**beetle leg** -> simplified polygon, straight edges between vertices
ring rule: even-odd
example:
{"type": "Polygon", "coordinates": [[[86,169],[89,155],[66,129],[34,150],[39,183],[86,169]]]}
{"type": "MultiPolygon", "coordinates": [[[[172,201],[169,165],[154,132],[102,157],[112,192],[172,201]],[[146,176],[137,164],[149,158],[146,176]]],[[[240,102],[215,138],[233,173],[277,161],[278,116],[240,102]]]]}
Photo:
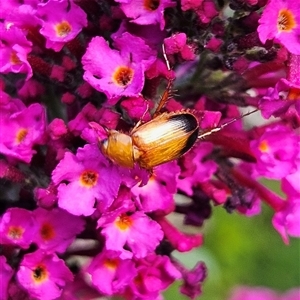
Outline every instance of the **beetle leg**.
{"type": "Polygon", "coordinates": [[[154,118],[159,114],[161,110],[169,99],[172,97],[172,93],[173,79],[169,79],[168,84],[165,91],[164,92],[156,109],[153,115],[153,119],[154,118]]]}
{"type": "Polygon", "coordinates": [[[142,123],[145,116],[149,109],[149,105],[147,101],[146,106],[147,106],[145,111],[144,112],[142,116],[138,122],[136,124],[131,130],[130,132],[131,132],[137,129],[141,124],[142,123]]]}
{"type": "MultiPolygon", "coordinates": [[[[171,98],[173,93],[172,92],[174,78],[169,77],[167,86],[161,98],[157,107],[153,115],[153,119],[154,118],[159,114],[161,110],[169,99],[171,98]]],[[[163,56],[167,66],[168,71],[170,72],[171,70],[170,64],[166,53],[164,44],[163,43],[162,48],[163,56]]]]}

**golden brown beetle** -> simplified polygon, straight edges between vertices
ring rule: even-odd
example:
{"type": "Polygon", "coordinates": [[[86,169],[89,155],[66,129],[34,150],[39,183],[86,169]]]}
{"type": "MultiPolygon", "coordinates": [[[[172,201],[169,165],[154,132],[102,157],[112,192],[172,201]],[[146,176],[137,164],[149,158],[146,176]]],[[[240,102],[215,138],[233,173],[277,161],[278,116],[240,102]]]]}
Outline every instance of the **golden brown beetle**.
{"type": "Polygon", "coordinates": [[[161,164],[177,159],[190,150],[198,138],[199,132],[199,125],[198,120],[192,111],[186,110],[178,112],[163,113],[150,121],[134,128],[128,135],[114,130],[108,131],[108,138],[102,142],[101,147],[103,154],[116,163],[122,166],[132,168],[136,162],[141,168],[150,169],[161,164]]]}

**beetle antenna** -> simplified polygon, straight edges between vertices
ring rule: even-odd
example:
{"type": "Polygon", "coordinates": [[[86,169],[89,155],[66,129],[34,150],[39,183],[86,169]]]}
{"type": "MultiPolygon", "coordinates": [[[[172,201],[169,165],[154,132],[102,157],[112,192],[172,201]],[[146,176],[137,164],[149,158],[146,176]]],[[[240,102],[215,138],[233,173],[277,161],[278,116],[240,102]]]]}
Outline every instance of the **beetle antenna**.
{"type": "Polygon", "coordinates": [[[165,46],[163,42],[162,46],[163,56],[167,66],[168,71],[171,71],[171,69],[169,61],[165,50],[165,46]]]}
{"type": "Polygon", "coordinates": [[[213,128],[208,131],[204,132],[197,137],[200,139],[202,139],[211,134],[219,131],[231,124],[237,121],[258,111],[258,109],[256,109],[242,114],[238,117],[234,118],[231,120],[217,127],[213,128]]]}

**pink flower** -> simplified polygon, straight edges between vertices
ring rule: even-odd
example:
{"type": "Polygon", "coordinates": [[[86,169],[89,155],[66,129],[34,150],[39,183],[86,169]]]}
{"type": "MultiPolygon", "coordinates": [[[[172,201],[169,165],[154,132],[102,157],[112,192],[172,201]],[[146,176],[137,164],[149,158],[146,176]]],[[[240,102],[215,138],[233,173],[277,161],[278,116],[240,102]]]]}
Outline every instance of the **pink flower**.
{"type": "Polygon", "coordinates": [[[164,42],[167,54],[173,54],[180,53],[181,57],[185,60],[194,60],[195,58],[195,54],[193,50],[192,46],[188,45],[187,42],[187,37],[185,33],[177,33],[168,38],[165,39],[164,42]]]}
{"type": "Polygon", "coordinates": [[[17,278],[22,287],[28,292],[30,296],[36,298],[41,299],[50,300],[58,298],[61,294],[64,286],[69,282],[73,280],[73,276],[71,272],[65,264],[63,260],[58,258],[55,254],[47,254],[39,250],[30,254],[26,254],[20,264],[19,269],[17,273],[17,278]]]}
{"type": "Polygon", "coordinates": [[[292,289],[280,295],[279,293],[271,289],[264,287],[255,287],[239,286],[232,291],[231,296],[227,299],[230,300],[298,300],[300,296],[300,289],[298,288],[292,289]]]}
{"type": "Polygon", "coordinates": [[[0,46],[0,62],[1,60],[0,72],[6,74],[11,72],[14,73],[26,73],[26,79],[29,79],[33,75],[32,69],[27,59],[27,55],[31,52],[31,42],[28,41],[22,30],[15,26],[9,26],[8,23],[6,29],[2,22],[0,25],[0,33],[1,39],[0,46]]]}
{"type": "Polygon", "coordinates": [[[180,288],[181,293],[191,298],[192,299],[194,299],[202,293],[201,285],[206,278],[207,276],[207,269],[204,263],[202,262],[198,262],[195,267],[191,270],[187,270],[182,267],[180,268],[182,273],[182,277],[184,282],[182,286],[180,288]]]}
{"type": "Polygon", "coordinates": [[[98,206],[103,210],[110,206],[117,194],[121,183],[121,177],[116,166],[109,162],[102,154],[96,145],[85,145],[84,148],[79,148],[75,155],[67,151],[65,155],[53,172],[52,177],[54,184],[58,185],[58,204],[60,208],[62,208],[75,215],[82,215],[87,216],[92,214],[95,210],[95,203],[98,202],[98,206]]]}
{"type": "Polygon", "coordinates": [[[0,272],[1,282],[0,295],[0,299],[8,299],[8,286],[11,279],[14,274],[14,270],[11,268],[9,264],[7,264],[5,256],[0,256],[0,272]]]}
{"type": "Polygon", "coordinates": [[[200,182],[204,182],[210,179],[217,169],[217,165],[214,161],[206,159],[206,157],[213,149],[213,144],[206,142],[199,141],[185,156],[181,159],[183,167],[183,171],[181,173],[181,177],[178,181],[178,188],[185,192],[188,195],[193,195],[193,187],[200,182]]]}
{"type": "Polygon", "coordinates": [[[1,244],[15,245],[24,248],[28,248],[32,242],[35,236],[38,229],[37,224],[31,211],[26,210],[21,208],[9,208],[4,214],[1,218],[0,225],[0,236],[1,236],[0,240],[1,244]]]}
{"type": "Polygon", "coordinates": [[[117,294],[121,293],[128,285],[136,275],[137,273],[135,266],[133,261],[129,259],[120,259],[120,252],[114,251],[106,251],[104,250],[97,256],[93,259],[87,270],[87,271],[91,276],[93,285],[97,287],[100,292],[106,295],[110,295],[117,294]]]}
{"type": "Polygon", "coordinates": [[[181,1],[181,6],[183,11],[186,11],[191,9],[195,11],[201,22],[205,24],[209,23],[214,17],[218,15],[218,12],[216,8],[215,3],[211,0],[185,0],[181,1]]]}
{"type": "Polygon", "coordinates": [[[174,209],[174,201],[173,197],[177,190],[177,180],[180,170],[176,162],[171,162],[154,168],[153,173],[149,180],[147,184],[143,186],[137,186],[137,185],[132,188],[132,192],[137,198],[138,206],[145,212],[149,212],[158,211],[163,212],[166,214],[174,209]]]}
{"type": "Polygon", "coordinates": [[[293,197],[289,197],[286,202],[282,210],[276,212],[272,220],[272,223],[274,227],[279,233],[286,244],[290,243],[289,242],[289,236],[296,237],[300,238],[300,197],[299,194],[297,198],[293,197]]]}
{"type": "Polygon", "coordinates": [[[126,3],[122,3],[122,1],[117,1],[121,3],[121,8],[127,17],[131,19],[134,23],[142,25],[160,24],[160,29],[163,30],[165,26],[164,13],[164,9],[168,7],[172,7],[176,4],[170,0],[162,0],[158,1],[154,0],[131,0],[126,3]]]}
{"type": "Polygon", "coordinates": [[[61,253],[65,251],[75,238],[84,228],[84,221],[79,217],[69,214],[67,211],[57,208],[50,210],[46,210],[41,208],[37,208],[33,213],[34,216],[38,225],[38,231],[34,238],[34,242],[38,245],[39,249],[44,250],[49,253],[50,252],[56,252],[61,253]]]}
{"type": "Polygon", "coordinates": [[[44,137],[46,124],[45,117],[45,109],[39,104],[37,103],[30,105],[27,109],[24,105],[21,109],[16,109],[15,104],[16,99],[11,101],[10,107],[2,107],[0,114],[0,152],[10,158],[14,158],[29,163],[36,152],[34,149],[35,145],[44,143],[44,137]]]}
{"type": "Polygon", "coordinates": [[[275,41],[280,43],[286,47],[288,51],[294,54],[300,54],[300,7],[298,1],[288,0],[270,0],[266,6],[263,12],[262,16],[259,21],[260,24],[257,30],[258,30],[259,37],[262,43],[264,43],[268,40],[274,39],[275,41]]]}
{"type": "Polygon", "coordinates": [[[287,199],[284,203],[282,209],[278,210],[275,214],[272,220],[272,223],[274,227],[279,233],[286,244],[290,243],[289,242],[289,236],[296,237],[300,237],[300,189],[299,185],[300,171],[300,150],[298,156],[296,160],[296,165],[297,167],[295,171],[287,176],[282,180],[282,188],[283,192],[287,195],[287,199]]]}
{"type": "Polygon", "coordinates": [[[173,264],[168,256],[159,255],[151,254],[146,257],[142,259],[136,260],[136,268],[138,273],[134,280],[129,284],[127,289],[124,294],[126,298],[131,299],[160,299],[160,292],[164,290],[174,282],[174,280],[181,278],[181,274],[173,264]]]}
{"type": "Polygon", "coordinates": [[[87,20],[85,12],[78,6],[74,2],[50,0],[44,4],[41,4],[38,6],[37,15],[42,21],[42,27],[40,30],[41,34],[46,37],[46,47],[52,49],[56,51],[60,51],[65,44],[67,42],[75,38],[79,33],[83,27],[87,26],[87,20]]]}
{"type": "Polygon", "coordinates": [[[278,294],[274,291],[270,289],[262,287],[246,287],[240,286],[233,290],[232,294],[229,298],[229,300],[279,300],[278,294]]]}
{"type": "Polygon", "coordinates": [[[255,140],[251,141],[251,148],[255,154],[257,159],[256,169],[259,174],[266,177],[274,179],[281,179],[288,175],[296,167],[295,162],[298,152],[298,138],[291,129],[282,125],[277,125],[268,127],[265,131],[260,137],[255,140]]]}
{"type": "Polygon", "coordinates": [[[103,225],[100,217],[98,227],[101,223],[101,233],[106,237],[105,246],[107,250],[121,251],[120,258],[129,258],[133,256],[140,258],[145,256],[154,251],[162,239],[163,237],[163,233],[158,223],[148,217],[148,216],[141,212],[137,212],[130,214],[122,213],[118,215],[116,213],[111,216],[111,223],[108,218],[103,225]],[[125,250],[124,247],[128,248],[132,251],[125,250]]]}
{"type": "MultiPolygon", "coordinates": [[[[295,105],[298,111],[300,112],[300,92],[298,98],[299,99],[288,99],[289,95],[292,96],[292,93],[289,92],[293,90],[298,92],[300,87],[293,84],[286,79],[282,77],[277,83],[274,88],[269,88],[264,96],[259,103],[260,107],[263,117],[268,118],[272,116],[278,117],[284,115],[288,110],[290,106],[295,105]]],[[[297,94],[293,95],[297,97],[297,94]]]]}
{"type": "Polygon", "coordinates": [[[144,82],[144,66],[137,59],[134,61],[131,60],[131,55],[127,52],[123,53],[116,50],[111,49],[103,37],[94,37],[89,44],[86,52],[82,58],[82,62],[85,72],[83,78],[97,90],[105,93],[108,98],[113,98],[123,96],[137,96],[142,90],[144,82]]]}

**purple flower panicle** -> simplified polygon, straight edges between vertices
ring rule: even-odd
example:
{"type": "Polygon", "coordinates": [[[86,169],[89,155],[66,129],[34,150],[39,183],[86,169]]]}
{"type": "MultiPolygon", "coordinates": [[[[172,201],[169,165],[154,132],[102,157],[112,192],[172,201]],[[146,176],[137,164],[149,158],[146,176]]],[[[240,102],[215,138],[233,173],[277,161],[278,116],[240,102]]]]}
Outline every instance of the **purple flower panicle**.
{"type": "MultiPolygon", "coordinates": [[[[205,234],[199,230],[213,214],[217,205],[229,212],[236,212],[247,218],[264,212],[264,202],[273,210],[272,225],[285,243],[300,236],[300,146],[299,142],[300,108],[300,7],[296,0],[230,1],[231,16],[227,15],[221,4],[211,0],[127,0],[111,1],[79,0],[1,1],[0,46],[0,184],[1,193],[0,240],[2,253],[0,257],[1,299],[66,299],[112,297],[128,299],[161,299],[163,291],[176,281],[181,281],[180,293],[194,300],[200,295],[208,272],[204,262],[194,262],[194,269],[188,269],[182,262],[175,259],[174,251],[186,253],[205,244],[205,234]],[[285,195],[280,196],[262,184],[264,178],[278,181],[285,195]],[[148,168],[140,163],[147,156],[166,159],[165,163],[148,168]],[[247,115],[248,127],[244,126],[246,119],[241,117],[241,108],[261,114],[261,123],[255,118],[255,114],[247,115]],[[173,219],[176,214],[185,224],[197,228],[197,233],[192,234],[173,219]],[[140,137],[132,139],[132,135],[154,119],[140,137]],[[126,156],[133,168],[124,168],[113,161],[125,161],[126,156]],[[193,122],[180,122],[189,113],[193,122]],[[112,146],[105,152],[100,150],[107,144],[112,146]],[[163,149],[173,150],[167,156],[163,149]],[[166,102],[160,108],[160,100],[166,102]],[[118,159],[110,159],[117,153],[118,159]]],[[[255,290],[256,299],[294,299],[297,292],[281,296],[270,291],[255,290]]],[[[248,289],[241,289],[233,294],[232,299],[251,299],[248,289]]]]}

